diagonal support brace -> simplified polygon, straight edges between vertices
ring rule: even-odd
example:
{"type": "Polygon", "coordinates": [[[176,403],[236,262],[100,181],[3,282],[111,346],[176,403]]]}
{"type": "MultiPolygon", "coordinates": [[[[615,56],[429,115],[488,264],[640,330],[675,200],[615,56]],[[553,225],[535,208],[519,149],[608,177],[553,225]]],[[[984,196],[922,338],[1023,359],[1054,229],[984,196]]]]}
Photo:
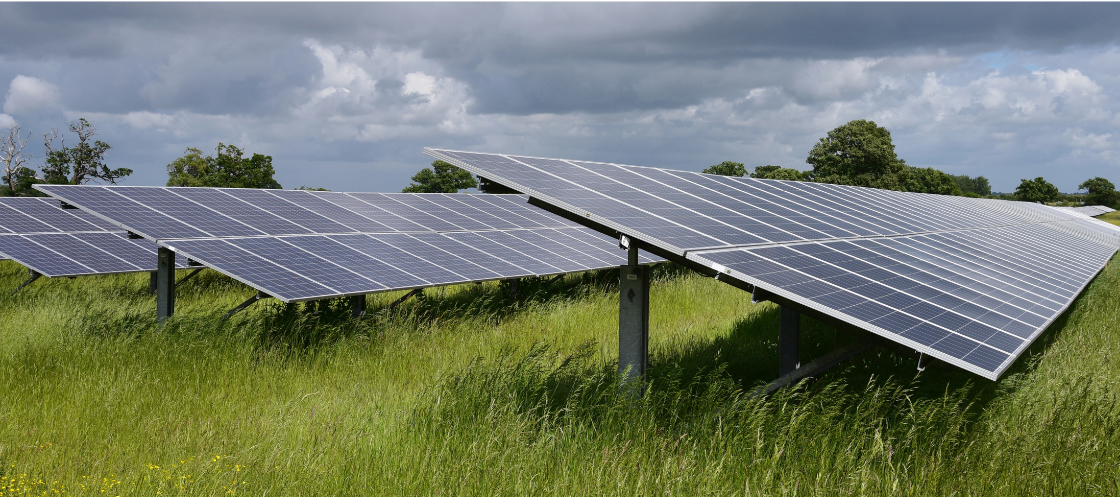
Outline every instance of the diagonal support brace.
{"type": "Polygon", "coordinates": [[[42,274],[38,272],[33,270],[29,270],[29,278],[22,283],[15,289],[11,293],[10,295],[14,295],[23,288],[30,284],[42,276],[42,274]]]}
{"type": "Polygon", "coordinates": [[[206,267],[199,267],[194,270],[186,276],[182,278],[175,283],[175,287],[177,288],[196,275],[202,271],[206,267]]]}
{"type": "Polygon", "coordinates": [[[254,296],[230,310],[222,319],[223,320],[228,319],[237,313],[262,299],[271,298],[271,296],[263,292],[259,291],[254,296]]]}
{"type": "Polygon", "coordinates": [[[761,387],[754,392],[755,396],[771,393],[790,384],[794,384],[802,379],[819,375],[835,366],[856,356],[872,347],[873,343],[861,341],[852,343],[838,348],[782,376],[770,383],[761,387]]]}
{"type": "Polygon", "coordinates": [[[421,288],[416,288],[398,299],[389,305],[387,309],[393,309],[410,298],[422,292],[424,290],[421,288]]]}

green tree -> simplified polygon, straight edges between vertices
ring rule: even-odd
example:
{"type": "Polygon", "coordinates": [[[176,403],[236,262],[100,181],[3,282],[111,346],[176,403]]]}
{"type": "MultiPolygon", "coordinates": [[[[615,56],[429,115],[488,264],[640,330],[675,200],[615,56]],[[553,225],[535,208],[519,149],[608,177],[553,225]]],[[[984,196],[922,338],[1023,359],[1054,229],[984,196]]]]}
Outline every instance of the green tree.
{"type": "Polygon", "coordinates": [[[424,168],[411,178],[412,183],[401,191],[405,193],[456,193],[464,189],[475,188],[479,185],[471,173],[444,161],[434,160],[429,168],[424,168]]]}
{"type": "Polygon", "coordinates": [[[991,195],[991,187],[988,179],[983,176],[978,176],[974,178],[966,175],[950,175],[964,195],[972,193],[976,196],[981,196],[985,197],[991,195]]]}
{"type": "Polygon", "coordinates": [[[919,168],[907,166],[905,174],[901,181],[902,190],[910,192],[961,196],[962,192],[953,176],[933,168],[919,168]]]}
{"type": "Polygon", "coordinates": [[[1095,177],[1082,183],[1078,187],[1079,190],[1086,190],[1085,201],[1085,205],[1101,205],[1116,208],[1120,207],[1120,192],[1117,192],[1113,183],[1102,177],[1095,177]]]}
{"type": "Polygon", "coordinates": [[[272,157],[255,153],[250,157],[244,157],[244,153],[240,148],[220,142],[216,148],[216,156],[203,156],[201,150],[193,147],[187,148],[184,155],[166,166],[169,176],[167,186],[221,187],[238,188],[257,188],[280,189],[281,185],[273,178],[275,173],[272,163],[272,157]]]}
{"type": "Polygon", "coordinates": [[[756,166],[755,172],[750,175],[752,178],[767,179],[772,179],[798,181],[804,180],[804,173],[795,169],[772,165],[756,166]]]}
{"type": "Polygon", "coordinates": [[[1038,177],[1033,180],[1022,179],[1020,184],[1016,189],[1014,195],[1016,200],[1030,202],[1050,202],[1056,200],[1060,193],[1057,187],[1047,181],[1042,177],[1038,177]]]}
{"type": "Polygon", "coordinates": [[[705,174],[709,174],[729,176],[742,177],[747,174],[744,164],[730,161],[725,161],[704,169],[701,172],[705,174]]]}
{"type": "Polygon", "coordinates": [[[110,184],[116,184],[117,180],[130,175],[133,171],[127,168],[110,169],[104,162],[104,156],[111,146],[101,140],[89,141],[96,134],[96,130],[85,118],[80,118],[69,126],[69,130],[77,135],[79,143],[72,147],[66,147],[65,136],[60,136],[58,129],[44,135],[44,145],[46,149],[45,165],[42,170],[45,183],[78,185],[94,181],[104,181],[110,184]],[[60,141],[61,148],[57,150],[53,149],[56,138],[60,141]]]}
{"type": "Polygon", "coordinates": [[[868,120],[853,120],[832,130],[813,147],[805,161],[814,168],[806,173],[810,181],[898,190],[903,189],[902,181],[907,174],[905,162],[897,156],[889,131],[868,120]]]}

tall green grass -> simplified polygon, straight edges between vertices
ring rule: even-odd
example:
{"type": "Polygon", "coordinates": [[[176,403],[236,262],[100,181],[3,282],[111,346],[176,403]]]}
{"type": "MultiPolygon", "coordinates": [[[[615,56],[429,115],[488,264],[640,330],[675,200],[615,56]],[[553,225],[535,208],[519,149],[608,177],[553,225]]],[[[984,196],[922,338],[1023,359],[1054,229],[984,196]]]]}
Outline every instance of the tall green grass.
{"type": "MultiPolygon", "coordinates": [[[[999,383],[951,370],[916,371],[914,362],[875,349],[815,380],[761,399],[750,395],[752,388],[775,377],[778,307],[750,304],[750,294],[668,265],[655,270],[651,300],[651,366],[647,395],[639,399],[620,393],[617,383],[617,271],[572,276],[552,285],[538,280],[522,283],[516,300],[498,283],[432,289],[391,311],[386,308],[400,293],[371,296],[368,316],[353,321],[342,302],[291,306],[263,301],[226,322],[218,318],[253,292],[208,270],[180,290],[176,317],[165,327],[156,326],[145,274],[39,281],[12,297],[0,296],[0,494],[193,495],[542,495],[831,495],[1114,495],[1120,492],[1120,442],[1117,388],[1120,377],[1120,264],[1113,262],[999,383]]],[[[803,327],[804,361],[849,341],[848,336],[807,319],[803,327]]],[[[0,290],[17,286],[27,272],[12,262],[0,262],[0,290]]]]}

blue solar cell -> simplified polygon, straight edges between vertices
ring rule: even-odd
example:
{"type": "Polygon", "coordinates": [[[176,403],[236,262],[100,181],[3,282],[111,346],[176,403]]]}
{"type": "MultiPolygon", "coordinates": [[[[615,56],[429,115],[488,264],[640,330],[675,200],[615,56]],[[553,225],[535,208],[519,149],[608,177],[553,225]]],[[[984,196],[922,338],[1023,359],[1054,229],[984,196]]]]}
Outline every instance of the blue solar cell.
{"type": "Polygon", "coordinates": [[[378,232],[397,231],[377,221],[328,201],[331,198],[344,197],[345,193],[326,192],[322,195],[315,195],[308,191],[294,190],[277,190],[270,193],[290,202],[347,227],[358,232],[378,232]]]}
{"type": "MultiPolygon", "coordinates": [[[[67,258],[77,262],[97,273],[134,272],[146,269],[119,258],[94,244],[86,243],[69,234],[56,233],[58,234],[46,234],[26,235],[25,237],[67,258]]],[[[112,241],[120,240],[114,237],[112,241]]]]}
{"type": "Polygon", "coordinates": [[[266,259],[243,250],[222,239],[198,239],[196,240],[177,240],[167,243],[171,248],[241,281],[262,290],[258,282],[268,282],[267,290],[271,295],[286,301],[312,299],[338,294],[335,290],[328,288],[280,266],[266,259]]]}
{"type": "Polygon", "coordinates": [[[363,277],[380,284],[387,288],[407,288],[427,286],[431,283],[383,261],[376,259],[344,245],[329,237],[311,236],[293,236],[282,239],[287,243],[314,254],[363,277]]]}
{"type": "Polygon", "coordinates": [[[298,225],[315,233],[353,233],[355,230],[285,200],[267,190],[247,189],[224,189],[223,192],[235,197],[261,209],[298,225]]]}
{"type": "Polygon", "coordinates": [[[472,262],[445,251],[437,248],[410,235],[398,234],[388,235],[368,235],[372,238],[381,241],[405,252],[412,254],[426,261],[430,264],[452,270],[457,274],[463,276],[465,281],[481,281],[501,278],[501,275],[472,262]]]}
{"type": "Polygon", "coordinates": [[[100,213],[133,231],[154,238],[182,238],[207,237],[207,233],[115,193],[108,187],[61,185],[35,185],[39,189],[57,198],[92,212],[100,213]]]}
{"type": "Polygon", "coordinates": [[[0,235],[0,254],[26,266],[49,277],[79,275],[96,273],[96,271],[28,239],[19,235],[0,235]]]}
{"type": "Polygon", "coordinates": [[[59,232],[59,230],[49,225],[4,204],[0,204],[0,233],[38,233],[59,232]]]}
{"type": "Polygon", "coordinates": [[[511,255],[510,251],[500,251],[496,253],[491,253],[483,250],[477,249],[470,245],[441,234],[413,234],[414,238],[462,259],[478,265],[505,278],[532,276],[536,273],[525,268],[519,267],[506,260],[505,256],[511,255]]]}
{"type": "Polygon", "coordinates": [[[221,214],[200,204],[173,193],[169,189],[144,187],[114,187],[113,192],[175,219],[194,228],[213,236],[242,236],[263,235],[263,232],[221,214]]]}
{"type": "Polygon", "coordinates": [[[277,215],[252,205],[225,192],[230,189],[200,188],[181,187],[166,189],[174,194],[198,203],[220,214],[252,227],[264,233],[272,235],[297,234],[311,233],[311,231],[286,220],[277,215]]]}
{"type": "MultiPolygon", "coordinates": [[[[330,289],[337,294],[369,293],[386,289],[386,286],[364,277],[315,254],[316,243],[305,241],[302,245],[311,247],[311,251],[305,250],[293,244],[286,243],[285,238],[258,237],[260,238],[241,238],[228,240],[230,244],[258,256],[330,289]]],[[[323,245],[333,248],[334,243],[329,240],[322,240],[323,245]]]]}

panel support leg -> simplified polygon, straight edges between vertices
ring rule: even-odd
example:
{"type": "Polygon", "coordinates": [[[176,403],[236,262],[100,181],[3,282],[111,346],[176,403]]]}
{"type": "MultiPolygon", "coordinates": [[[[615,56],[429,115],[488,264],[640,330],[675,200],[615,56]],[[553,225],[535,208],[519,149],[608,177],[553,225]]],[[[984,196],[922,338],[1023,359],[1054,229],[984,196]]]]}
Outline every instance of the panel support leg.
{"type": "Polygon", "coordinates": [[[619,362],[619,370],[624,385],[638,379],[640,395],[648,364],[649,276],[649,268],[638,264],[638,251],[635,243],[628,247],[628,264],[620,267],[619,362]]]}
{"type": "Polygon", "coordinates": [[[800,337],[800,313],[794,308],[783,306],[780,309],[779,362],[779,376],[784,376],[798,369],[800,365],[799,341],[800,337]]]}
{"type": "Polygon", "coordinates": [[[29,278],[22,283],[15,289],[12,291],[10,295],[14,295],[23,288],[30,284],[42,276],[42,274],[36,271],[29,269],[29,278]]]}
{"type": "Polygon", "coordinates": [[[152,296],[156,295],[158,284],[158,271],[150,271],[149,291],[152,296]]]}
{"type": "Polygon", "coordinates": [[[158,247],[158,255],[156,281],[156,294],[157,322],[163,323],[174,314],[175,294],[175,252],[165,247],[158,247]]]}
{"type": "Polygon", "coordinates": [[[351,314],[353,318],[360,318],[364,316],[366,312],[366,295],[358,295],[350,297],[351,310],[352,310],[351,314]]]}

